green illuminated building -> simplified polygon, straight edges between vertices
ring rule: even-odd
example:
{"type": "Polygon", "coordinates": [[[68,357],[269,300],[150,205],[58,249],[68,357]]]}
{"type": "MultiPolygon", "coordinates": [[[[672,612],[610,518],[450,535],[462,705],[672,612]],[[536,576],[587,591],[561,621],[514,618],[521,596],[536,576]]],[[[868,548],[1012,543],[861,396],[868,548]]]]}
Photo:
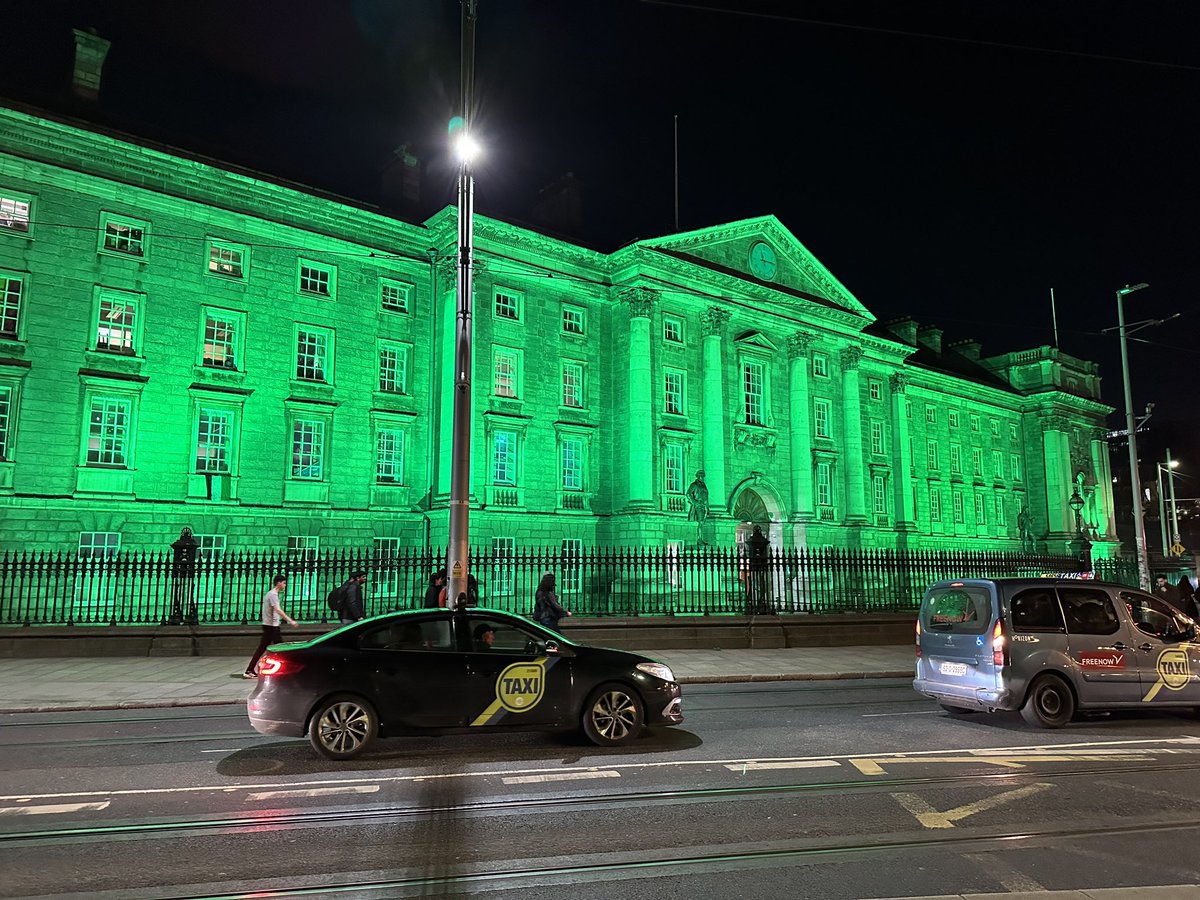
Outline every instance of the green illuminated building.
{"type": "MultiPolygon", "coordinates": [[[[208,550],[382,548],[445,543],[449,494],[455,227],[453,208],[415,225],[294,185],[24,111],[0,110],[0,549],[71,549],[87,553],[164,547],[188,525],[208,550]]],[[[472,541],[482,546],[731,545],[757,522],[775,545],[1022,549],[1021,511],[1039,548],[1062,553],[1077,533],[1072,493],[1083,499],[1082,521],[1100,556],[1116,548],[1111,485],[1097,367],[1046,347],[986,357],[972,340],[943,345],[941,331],[906,320],[882,325],[776,218],[767,216],[638,242],[606,255],[482,216],[477,222],[472,541]],[[706,473],[710,517],[697,524],[687,492],[698,469],[706,473]]]]}

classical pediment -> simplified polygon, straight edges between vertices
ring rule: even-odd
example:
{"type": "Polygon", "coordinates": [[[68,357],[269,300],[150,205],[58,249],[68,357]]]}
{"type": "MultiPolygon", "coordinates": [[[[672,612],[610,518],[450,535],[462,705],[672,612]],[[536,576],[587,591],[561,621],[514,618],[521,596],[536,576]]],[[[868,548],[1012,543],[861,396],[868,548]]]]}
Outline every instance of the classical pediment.
{"type": "Polygon", "coordinates": [[[738,335],[734,339],[735,346],[745,349],[762,351],[771,354],[777,353],[778,346],[764,334],[756,330],[751,330],[738,335]]]}

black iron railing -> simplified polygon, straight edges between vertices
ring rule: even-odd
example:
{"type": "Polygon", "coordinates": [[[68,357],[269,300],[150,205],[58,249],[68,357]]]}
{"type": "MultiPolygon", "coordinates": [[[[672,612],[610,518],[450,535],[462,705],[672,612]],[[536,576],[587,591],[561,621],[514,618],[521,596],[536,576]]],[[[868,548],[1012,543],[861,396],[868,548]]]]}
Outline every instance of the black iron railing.
{"type": "MultiPolygon", "coordinates": [[[[570,553],[554,548],[521,548],[506,552],[475,551],[470,559],[483,605],[528,615],[532,609],[536,587],[544,572],[554,573],[562,602],[578,616],[609,616],[877,612],[915,610],[928,584],[948,578],[1026,576],[1079,570],[1071,557],[983,552],[809,549],[779,550],[752,560],[731,549],[599,548],[570,553]]],[[[444,551],[415,548],[381,553],[372,551],[313,554],[231,553],[183,558],[169,552],[132,552],[86,558],[63,552],[0,553],[0,624],[255,624],[260,621],[261,599],[277,572],[289,576],[284,608],[303,622],[337,619],[326,605],[326,596],[354,571],[365,570],[369,576],[364,594],[368,614],[420,607],[431,573],[445,563],[444,551]]]]}

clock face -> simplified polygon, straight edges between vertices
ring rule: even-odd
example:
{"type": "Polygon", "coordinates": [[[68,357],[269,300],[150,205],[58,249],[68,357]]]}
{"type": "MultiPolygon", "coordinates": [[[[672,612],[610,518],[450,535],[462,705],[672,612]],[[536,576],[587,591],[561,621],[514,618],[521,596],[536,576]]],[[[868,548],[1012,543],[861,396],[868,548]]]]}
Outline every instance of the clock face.
{"type": "Polygon", "coordinates": [[[771,280],[775,277],[777,270],[777,259],[773,248],[765,242],[759,241],[752,245],[750,251],[749,262],[751,273],[762,280],[771,280]]]}

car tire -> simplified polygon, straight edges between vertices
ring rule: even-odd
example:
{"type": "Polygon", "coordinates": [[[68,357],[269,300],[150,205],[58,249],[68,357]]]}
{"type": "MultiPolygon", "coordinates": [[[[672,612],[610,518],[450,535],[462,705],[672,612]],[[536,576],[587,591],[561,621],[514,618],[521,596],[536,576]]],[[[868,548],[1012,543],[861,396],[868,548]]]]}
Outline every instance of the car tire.
{"type": "Polygon", "coordinates": [[[1028,724],[1045,728],[1061,728],[1070,722],[1075,712],[1075,702],[1073,692],[1067,683],[1060,678],[1050,675],[1042,675],[1035,679],[1030,687],[1020,713],[1028,724]]]}
{"type": "Polygon", "coordinates": [[[973,715],[981,712],[982,710],[959,707],[947,704],[939,704],[940,708],[953,716],[964,716],[973,715]]]}
{"type": "Polygon", "coordinates": [[[644,711],[641,698],[632,688],[616,683],[607,683],[594,690],[584,705],[582,717],[582,728],[585,736],[594,744],[601,746],[616,746],[633,740],[640,734],[644,721],[644,711]]]}
{"type": "Polygon", "coordinates": [[[325,700],[316,709],[311,717],[308,733],[310,743],[316,751],[327,758],[335,760],[348,760],[360,754],[372,743],[377,735],[379,722],[377,714],[371,705],[361,698],[353,695],[336,695],[325,700]]]}

